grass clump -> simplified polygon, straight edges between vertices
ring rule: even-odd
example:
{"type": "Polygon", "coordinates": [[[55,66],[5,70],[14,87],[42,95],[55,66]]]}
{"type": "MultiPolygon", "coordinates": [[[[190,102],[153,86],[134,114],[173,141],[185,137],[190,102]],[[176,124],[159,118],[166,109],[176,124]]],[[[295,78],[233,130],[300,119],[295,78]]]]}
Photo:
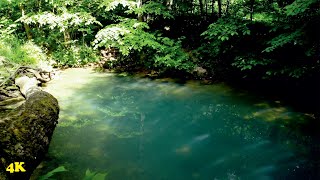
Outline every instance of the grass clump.
{"type": "Polygon", "coordinates": [[[0,53],[1,59],[5,61],[10,64],[29,65],[35,65],[41,61],[46,61],[47,57],[44,50],[42,49],[32,41],[28,41],[24,43],[20,42],[16,37],[12,37],[4,39],[0,39],[0,53]]]}

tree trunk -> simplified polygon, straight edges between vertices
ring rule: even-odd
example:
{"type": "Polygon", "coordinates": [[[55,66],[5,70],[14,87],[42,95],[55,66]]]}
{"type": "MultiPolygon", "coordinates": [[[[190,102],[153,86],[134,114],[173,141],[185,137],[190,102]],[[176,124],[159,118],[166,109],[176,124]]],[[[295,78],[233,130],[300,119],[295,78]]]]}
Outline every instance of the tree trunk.
{"type": "Polygon", "coordinates": [[[172,10],[173,0],[167,0],[167,3],[166,3],[169,10],[172,10]]]}
{"type": "Polygon", "coordinates": [[[230,0],[227,0],[227,2],[225,14],[227,15],[229,10],[230,0]]]}
{"type": "Polygon", "coordinates": [[[222,5],[221,1],[223,0],[218,0],[218,17],[221,18],[222,14],[222,5]]]}
{"type": "Polygon", "coordinates": [[[25,180],[29,179],[34,169],[39,165],[48,149],[49,144],[58,119],[59,110],[58,101],[50,94],[40,89],[37,85],[38,81],[34,78],[29,78],[25,76],[16,79],[16,83],[20,88],[21,93],[25,96],[26,102],[16,109],[0,120],[0,168],[0,179],[18,179],[25,180]],[[5,172],[6,168],[13,162],[24,162],[23,168],[27,171],[25,172],[13,173],[5,172]]]}
{"type": "MultiPolygon", "coordinates": [[[[142,0],[137,0],[137,8],[141,8],[142,4],[142,0]]],[[[143,15],[142,14],[138,14],[138,21],[142,22],[143,20],[143,15]]]]}
{"type": "Polygon", "coordinates": [[[251,22],[253,19],[254,5],[255,0],[250,0],[250,18],[251,22]]]}
{"type": "Polygon", "coordinates": [[[203,9],[203,4],[202,0],[199,0],[200,13],[201,17],[203,15],[203,11],[204,7],[203,9]]]}
{"type": "Polygon", "coordinates": [[[37,1],[38,5],[38,13],[42,12],[41,11],[41,0],[39,0],[37,1]]]}
{"type": "Polygon", "coordinates": [[[214,8],[215,0],[212,0],[212,8],[211,6],[212,10],[212,14],[214,14],[214,8]]]}
{"type": "MultiPolygon", "coordinates": [[[[28,40],[31,40],[32,39],[32,35],[30,26],[26,23],[23,23],[24,27],[28,40]]],[[[22,17],[25,17],[25,11],[24,7],[22,3],[21,4],[20,2],[19,7],[21,11],[22,17]]]]}
{"type": "Polygon", "coordinates": [[[63,33],[64,35],[64,39],[65,45],[66,47],[70,47],[70,43],[71,37],[69,32],[68,29],[65,29],[63,33]]]}

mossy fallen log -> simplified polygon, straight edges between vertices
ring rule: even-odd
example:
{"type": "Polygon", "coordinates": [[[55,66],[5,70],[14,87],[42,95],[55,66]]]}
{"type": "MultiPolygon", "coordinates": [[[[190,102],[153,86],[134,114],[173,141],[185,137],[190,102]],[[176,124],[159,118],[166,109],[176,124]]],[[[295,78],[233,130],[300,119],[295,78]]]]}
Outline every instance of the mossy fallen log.
{"type": "Polygon", "coordinates": [[[0,119],[0,180],[5,179],[29,179],[34,169],[36,168],[43,158],[48,149],[49,144],[58,119],[59,110],[58,101],[50,94],[40,89],[37,85],[37,81],[34,79],[26,77],[21,78],[16,80],[16,84],[20,87],[21,93],[26,97],[26,102],[19,107],[8,114],[4,118],[0,119]],[[12,173],[6,172],[6,168],[13,162],[24,162],[23,168],[27,171],[25,172],[18,172],[12,173]]]}

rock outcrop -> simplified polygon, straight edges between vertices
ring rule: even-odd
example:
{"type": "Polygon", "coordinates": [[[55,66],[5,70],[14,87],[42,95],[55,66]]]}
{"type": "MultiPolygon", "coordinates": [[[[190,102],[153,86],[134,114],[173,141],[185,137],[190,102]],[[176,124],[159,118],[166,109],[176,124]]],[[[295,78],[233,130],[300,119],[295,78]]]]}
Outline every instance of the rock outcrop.
{"type": "Polygon", "coordinates": [[[0,180],[5,179],[29,179],[33,171],[41,161],[46,153],[54,130],[58,121],[59,110],[58,101],[50,94],[42,90],[37,86],[38,82],[36,78],[30,78],[26,76],[15,79],[16,86],[19,86],[21,92],[26,100],[22,105],[8,113],[4,116],[0,117],[0,180]],[[6,172],[6,168],[13,162],[24,162],[23,166],[26,172],[20,172],[12,173],[6,172]]]}

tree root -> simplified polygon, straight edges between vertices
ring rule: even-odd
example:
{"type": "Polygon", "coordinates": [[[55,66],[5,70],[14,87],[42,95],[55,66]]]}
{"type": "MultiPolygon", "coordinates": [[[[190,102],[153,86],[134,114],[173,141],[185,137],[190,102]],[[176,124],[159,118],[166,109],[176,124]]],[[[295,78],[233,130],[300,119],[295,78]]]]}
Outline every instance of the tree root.
{"type": "Polygon", "coordinates": [[[29,74],[31,73],[31,77],[32,76],[36,77],[39,82],[40,80],[40,83],[45,83],[51,80],[52,80],[52,73],[54,72],[50,72],[40,69],[41,68],[37,68],[26,66],[19,66],[14,72],[13,74],[3,81],[0,85],[0,87],[4,85],[10,81],[10,80],[13,81],[18,75],[29,74]]]}

